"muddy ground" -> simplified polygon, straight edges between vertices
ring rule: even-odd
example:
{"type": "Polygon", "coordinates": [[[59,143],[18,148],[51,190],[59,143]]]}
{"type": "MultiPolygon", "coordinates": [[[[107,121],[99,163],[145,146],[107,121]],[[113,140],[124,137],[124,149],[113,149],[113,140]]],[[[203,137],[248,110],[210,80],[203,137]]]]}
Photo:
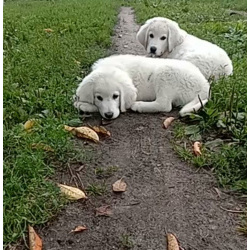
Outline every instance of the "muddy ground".
{"type": "MultiPolygon", "coordinates": [[[[44,249],[51,250],[67,249],[82,250],[140,249],[145,250],[166,250],[165,232],[173,232],[178,238],[183,248],[187,250],[241,250],[246,249],[246,239],[238,233],[236,229],[240,221],[239,215],[223,210],[223,208],[234,210],[241,209],[239,200],[222,192],[220,197],[216,192],[217,183],[211,173],[201,170],[199,171],[181,160],[172,149],[171,138],[171,130],[163,130],[162,125],[163,118],[172,115],[176,115],[176,111],[171,114],[138,114],[129,112],[122,115],[106,127],[112,134],[111,138],[103,139],[101,144],[88,143],[78,140],[77,144],[85,150],[90,150],[94,156],[91,162],[83,164],[73,164],[69,168],[57,173],[56,178],[58,182],[86,189],[91,184],[91,190],[87,192],[89,197],[88,201],[74,202],[67,206],[57,217],[42,228],[36,228],[44,241],[44,249]],[[121,194],[112,193],[112,183],[121,178],[127,183],[127,191],[121,194]],[[103,205],[109,205],[112,213],[110,216],[96,216],[96,208],[103,205]],[[89,229],[78,234],[68,233],[78,225],[84,225],[89,229]],[[102,195],[93,195],[93,189],[99,185],[102,195]]],[[[135,22],[133,11],[129,8],[122,8],[119,17],[119,22],[115,30],[113,53],[145,54],[143,48],[136,41],[135,37],[139,27],[135,22]]],[[[83,121],[86,123],[100,125],[100,116],[83,121]]]]}

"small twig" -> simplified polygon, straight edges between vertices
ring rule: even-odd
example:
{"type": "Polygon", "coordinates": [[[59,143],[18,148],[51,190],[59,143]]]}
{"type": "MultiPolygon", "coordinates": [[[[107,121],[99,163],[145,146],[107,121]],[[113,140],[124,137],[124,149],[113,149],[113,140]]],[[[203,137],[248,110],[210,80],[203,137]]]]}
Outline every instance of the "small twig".
{"type": "Polygon", "coordinates": [[[214,189],[219,198],[221,198],[221,192],[218,188],[214,187],[213,189],[214,189]]]}
{"type": "Polygon", "coordinates": [[[131,206],[138,205],[142,202],[138,201],[137,201],[130,203],[123,206],[131,206]]]}
{"type": "Polygon", "coordinates": [[[76,177],[73,173],[71,168],[69,164],[67,164],[68,168],[73,180],[74,180],[76,186],[78,189],[78,184],[76,180],[75,179],[76,177]]]}
{"type": "Polygon", "coordinates": [[[211,82],[209,89],[208,99],[209,98],[210,99],[211,98],[211,94],[212,84],[211,82]]]}
{"type": "Polygon", "coordinates": [[[82,188],[84,191],[84,186],[78,173],[76,173],[76,175],[78,178],[82,188]]]}
{"type": "Polygon", "coordinates": [[[195,250],[199,250],[190,244],[188,244],[189,248],[190,249],[195,250]]]}
{"type": "Polygon", "coordinates": [[[198,94],[198,98],[200,102],[202,110],[204,107],[204,106],[201,99],[199,95],[198,94]]]}
{"type": "Polygon", "coordinates": [[[86,166],[82,165],[77,169],[77,172],[79,172],[86,166]]]}
{"type": "Polygon", "coordinates": [[[142,153],[147,155],[151,155],[151,153],[146,152],[143,150],[141,150],[142,153]]]}
{"type": "Polygon", "coordinates": [[[244,213],[244,211],[238,210],[232,210],[226,209],[221,206],[220,207],[221,209],[228,212],[235,213],[244,213]]]}

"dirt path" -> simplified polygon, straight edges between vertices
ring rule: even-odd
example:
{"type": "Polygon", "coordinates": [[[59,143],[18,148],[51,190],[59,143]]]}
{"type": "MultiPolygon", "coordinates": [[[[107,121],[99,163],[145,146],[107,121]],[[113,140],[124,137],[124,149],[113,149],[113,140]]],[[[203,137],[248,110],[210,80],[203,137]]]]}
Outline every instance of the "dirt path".
{"type": "MultiPolygon", "coordinates": [[[[166,250],[165,230],[175,233],[184,248],[192,250],[241,250],[246,249],[246,239],[236,232],[236,228],[239,222],[239,218],[236,214],[223,211],[220,207],[237,210],[239,203],[234,197],[223,194],[219,198],[215,191],[216,182],[210,174],[193,168],[178,158],[172,149],[170,141],[171,132],[162,129],[162,118],[164,114],[151,115],[127,113],[121,116],[106,128],[112,132],[112,137],[103,141],[102,145],[96,145],[79,142],[84,149],[92,150],[95,156],[92,163],[87,164],[79,171],[80,164],[71,165],[72,173],[78,174],[85,188],[90,184],[99,185],[106,188],[106,193],[101,196],[91,196],[88,201],[73,203],[66,207],[57,218],[39,231],[44,241],[44,249],[53,250],[66,249],[83,250],[139,249],[146,250],[166,250]],[[126,192],[122,194],[114,194],[111,190],[112,183],[122,177],[128,186],[126,192]],[[103,205],[110,205],[113,214],[108,217],[95,216],[95,209],[103,205]],[[86,225],[87,230],[79,234],[68,234],[76,225],[86,225]],[[106,169],[111,166],[118,167],[117,171],[100,172],[100,168],[106,169]],[[99,174],[95,173],[99,169],[99,174]]],[[[114,38],[114,47],[115,53],[122,53],[143,54],[144,52],[140,45],[136,42],[135,37],[138,27],[135,23],[133,13],[130,8],[122,8],[120,15],[120,22],[116,28],[116,34],[114,38]]],[[[66,169],[65,172],[58,172],[56,181],[70,185],[76,185],[66,169]]],[[[85,122],[99,125],[101,118],[96,117],[85,122]]]]}

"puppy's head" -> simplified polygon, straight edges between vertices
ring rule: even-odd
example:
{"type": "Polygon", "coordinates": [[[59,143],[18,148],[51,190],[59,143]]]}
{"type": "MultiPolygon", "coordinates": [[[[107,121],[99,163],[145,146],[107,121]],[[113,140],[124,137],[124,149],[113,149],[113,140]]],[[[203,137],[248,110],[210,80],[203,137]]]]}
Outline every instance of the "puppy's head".
{"type": "Polygon", "coordinates": [[[178,24],[175,22],[166,18],[157,17],[148,20],[139,30],[137,34],[137,38],[139,42],[143,45],[149,55],[160,57],[165,53],[167,54],[171,52],[175,47],[183,42],[186,35],[186,32],[179,28],[178,24]]]}
{"type": "Polygon", "coordinates": [[[86,77],[84,79],[77,90],[77,96],[79,97],[79,101],[84,102],[90,103],[96,106],[102,116],[106,119],[114,119],[118,117],[120,113],[120,111],[125,112],[135,101],[137,96],[136,91],[137,91],[132,82],[132,80],[127,73],[117,68],[113,67],[103,67],[97,69],[92,72],[86,77]]]}

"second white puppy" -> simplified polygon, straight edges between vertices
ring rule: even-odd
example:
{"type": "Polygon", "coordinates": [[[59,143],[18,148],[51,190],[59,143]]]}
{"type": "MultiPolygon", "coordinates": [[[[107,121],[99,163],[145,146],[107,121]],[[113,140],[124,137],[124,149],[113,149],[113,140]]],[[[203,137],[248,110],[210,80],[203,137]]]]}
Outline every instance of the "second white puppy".
{"type": "Polygon", "coordinates": [[[179,27],[177,23],[169,19],[161,17],[156,17],[146,21],[146,22],[140,29],[137,34],[137,38],[147,51],[147,53],[157,57],[170,58],[189,61],[196,65],[207,79],[212,78],[216,80],[223,76],[227,76],[232,74],[233,68],[232,63],[226,52],[223,49],[212,43],[191,35],[179,27]]]}
{"type": "Polygon", "coordinates": [[[172,109],[172,105],[177,106],[183,106],[180,112],[181,117],[199,109],[208,101],[209,93],[209,84],[198,68],[191,63],[185,61],[164,59],[156,59],[132,55],[117,55],[98,60],[93,66],[91,73],[83,79],[76,91],[76,98],[74,106],[84,112],[95,112],[99,111],[104,118],[113,119],[119,116],[120,111],[125,112],[128,108],[138,112],[170,112],[172,109]]]}

